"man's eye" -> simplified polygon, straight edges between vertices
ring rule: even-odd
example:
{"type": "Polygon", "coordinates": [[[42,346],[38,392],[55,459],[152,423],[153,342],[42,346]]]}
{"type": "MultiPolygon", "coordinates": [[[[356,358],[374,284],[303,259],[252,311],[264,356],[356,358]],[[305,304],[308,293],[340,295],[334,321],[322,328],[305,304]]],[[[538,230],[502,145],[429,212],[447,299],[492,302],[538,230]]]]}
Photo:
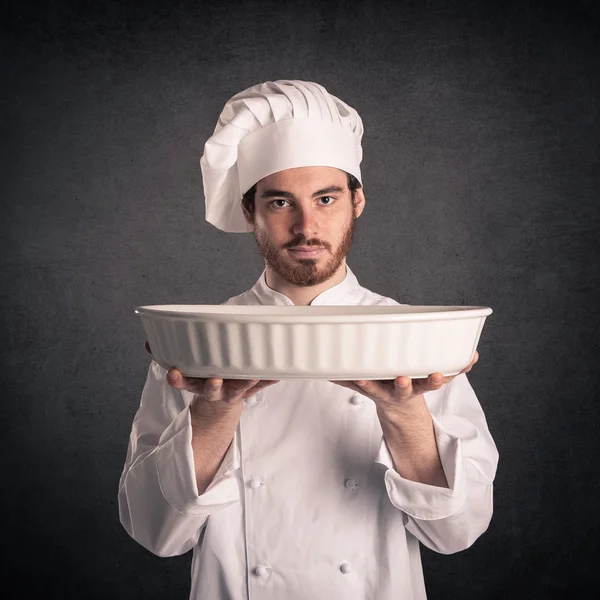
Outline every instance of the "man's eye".
{"type": "Polygon", "coordinates": [[[325,196],[318,199],[322,201],[325,200],[327,201],[325,205],[329,205],[333,203],[335,200],[335,198],[329,196],[325,196]]]}
{"type": "Polygon", "coordinates": [[[270,202],[270,206],[276,208],[282,208],[284,207],[280,204],[275,204],[278,203],[282,203],[286,204],[287,202],[286,200],[282,199],[277,199],[270,202]]]}

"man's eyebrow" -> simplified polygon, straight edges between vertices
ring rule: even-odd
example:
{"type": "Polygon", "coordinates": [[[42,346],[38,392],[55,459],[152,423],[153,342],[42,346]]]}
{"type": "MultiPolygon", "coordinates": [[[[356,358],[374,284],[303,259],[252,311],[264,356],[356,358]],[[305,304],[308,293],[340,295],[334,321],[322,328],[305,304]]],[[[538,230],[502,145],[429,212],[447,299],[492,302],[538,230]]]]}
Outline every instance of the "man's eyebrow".
{"type": "Polygon", "coordinates": [[[292,193],[285,191],[273,189],[267,189],[261,193],[260,197],[263,198],[279,197],[294,198],[294,196],[292,193]]]}
{"type": "MultiPolygon", "coordinates": [[[[260,198],[271,198],[275,197],[294,198],[294,194],[286,191],[274,189],[267,189],[260,194],[260,198]]],[[[313,198],[323,196],[332,193],[337,193],[345,191],[342,187],[336,186],[331,186],[324,188],[317,191],[312,195],[313,198]]]]}
{"type": "Polygon", "coordinates": [[[341,187],[337,186],[329,186],[329,187],[321,189],[317,191],[313,194],[313,197],[318,197],[326,195],[332,193],[337,193],[342,192],[345,190],[341,187]]]}

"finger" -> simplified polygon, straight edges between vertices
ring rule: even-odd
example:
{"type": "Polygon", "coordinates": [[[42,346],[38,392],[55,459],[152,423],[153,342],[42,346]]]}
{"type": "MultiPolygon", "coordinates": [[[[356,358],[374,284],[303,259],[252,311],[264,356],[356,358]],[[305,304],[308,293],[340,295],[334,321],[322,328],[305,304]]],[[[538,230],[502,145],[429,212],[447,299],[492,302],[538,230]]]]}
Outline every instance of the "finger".
{"type": "Polygon", "coordinates": [[[244,392],[242,396],[243,399],[246,399],[254,395],[260,391],[279,382],[279,380],[261,380],[251,387],[244,392]]]}
{"type": "Polygon", "coordinates": [[[206,399],[210,401],[215,401],[221,399],[222,395],[221,393],[223,388],[224,380],[220,378],[207,378],[204,383],[203,388],[203,394],[206,399]]]}
{"type": "Polygon", "coordinates": [[[228,394],[234,395],[238,395],[243,392],[254,387],[255,386],[260,383],[260,380],[256,379],[245,380],[239,379],[237,380],[226,380],[225,385],[228,394]]]}
{"type": "Polygon", "coordinates": [[[461,373],[466,373],[470,372],[470,371],[479,358],[479,354],[476,350],[473,358],[471,362],[466,368],[461,371],[461,373]]]}
{"type": "Polygon", "coordinates": [[[412,386],[413,381],[410,377],[406,376],[400,376],[395,379],[394,382],[395,387],[401,390],[405,391],[409,391],[412,386]]]}
{"type": "Polygon", "coordinates": [[[177,368],[173,367],[167,373],[167,382],[176,389],[188,391],[195,394],[204,393],[206,379],[202,378],[193,378],[185,377],[177,368]]]}
{"type": "Polygon", "coordinates": [[[364,393],[364,389],[358,385],[354,381],[344,380],[330,380],[329,382],[336,385],[350,389],[358,393],[364,393]]]}
{"type": "Polygon", "coordinates": [[[446,382],[446,378],[444,377],[442,373],[437,372],[430,375],[425,379],[417,379],[413,380],[413,388],[416,394],[420,394],[431,391],[434,391],[441,388],[446,382]]]}
{"type": "Polygon", "coordinates": [[[394,384],[394,380],[359,380],[354,381],[359,388],[360,393],[366,394],[368,396],[375,399],[381,399],[388,398],[393,393],[395,388],[394,384]]]}
{"type": "Polygon", "coordinates": [[[185,379],[179,370],[173,367],[167,371],[167,381],[170,385],[176,389],[182,390],[186,389],[186,385],[184,379],[185,379]]]}
{"type": "Polygon", "coordinates": [[[250,390],[254,393],[273,385],[280,382],[278,381],[280,380],[261,380],[250,390]]]}
{"type": "Polygon", "coordinates": [[[354,383],[359,391],[362,393],[372,397],[377,397],[377,398],[381,396],[382,388],[381,382],[374,380],[355,380],[354,383]]]}
{"type": "Polygon", "coordinates": [[[224,399],[225,394],[224,389],[225,380],[218,377],[208,377],[204,382],[201,390],[196,393],[209,402],[217,402],[224,399]]]}
{"type": "Polygon", "coordinates": [[[353,383],[356,385],[358,389],[365,392],[370,394],[375,391],[377,389],[373,381],[365,380],[355,380],[353,383]]]}
{"type": "Polygon", "coordinates": [[[394,381],[394,396],[397,398],[408,398],[423,393],[419,386],[421,380],[411,378],[407,376],[399,376],[394,381]]]}
{"type": "Polygon", "coordinates": [[[445,378],[443,374],[439,372],[437,372],[430,375],[427,380],[427,385],[429,389],[433,390],[441,388],[445,382],[445,378]]]}

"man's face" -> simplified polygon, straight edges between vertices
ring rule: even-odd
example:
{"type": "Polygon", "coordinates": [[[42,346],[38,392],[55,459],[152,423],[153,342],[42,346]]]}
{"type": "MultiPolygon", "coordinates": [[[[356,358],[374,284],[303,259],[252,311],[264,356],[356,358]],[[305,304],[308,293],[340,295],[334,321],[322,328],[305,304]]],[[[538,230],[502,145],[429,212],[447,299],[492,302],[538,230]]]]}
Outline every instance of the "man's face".
{"type": "Polygon", "coordinates": [[[364,202],[363,190],[356,190],[356,205],[353,206],[346,173],[338,169],[327,167],[300,167],[279,172],[269,176],[257,183],[256,190],[254,216],[247,219],[253,223],[258,248],[269,266],[278,276],[294,285],[303,287],[318,285],[330,279],[337,271],[352,245],[356,219],[362,213],[364,202]],[[311,252],[301,252],[302,247],[311,252]]]}

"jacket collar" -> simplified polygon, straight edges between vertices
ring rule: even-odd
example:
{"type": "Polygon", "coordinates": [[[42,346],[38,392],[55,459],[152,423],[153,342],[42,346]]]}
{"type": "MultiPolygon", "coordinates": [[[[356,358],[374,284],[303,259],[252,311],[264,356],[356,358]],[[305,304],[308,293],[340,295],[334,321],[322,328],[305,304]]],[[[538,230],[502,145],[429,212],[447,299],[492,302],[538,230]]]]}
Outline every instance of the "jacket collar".
{"type": "MultiPolygon", "coordinates": [[[[347,300],[350,296],[360,290],[360,285],[356,277],[347,264],[346,266],[346,277],[338,284],[326,290],[320,294],[311,302],[311,306],[322,305],[340,305],[348,303],[347,300]]],[[[251,291],[255,294],[261,305],[294,305],[292,301],[284,294],[274,290],[267,285],[266,278],[266,269],[265,269],[251,291]]]]}

